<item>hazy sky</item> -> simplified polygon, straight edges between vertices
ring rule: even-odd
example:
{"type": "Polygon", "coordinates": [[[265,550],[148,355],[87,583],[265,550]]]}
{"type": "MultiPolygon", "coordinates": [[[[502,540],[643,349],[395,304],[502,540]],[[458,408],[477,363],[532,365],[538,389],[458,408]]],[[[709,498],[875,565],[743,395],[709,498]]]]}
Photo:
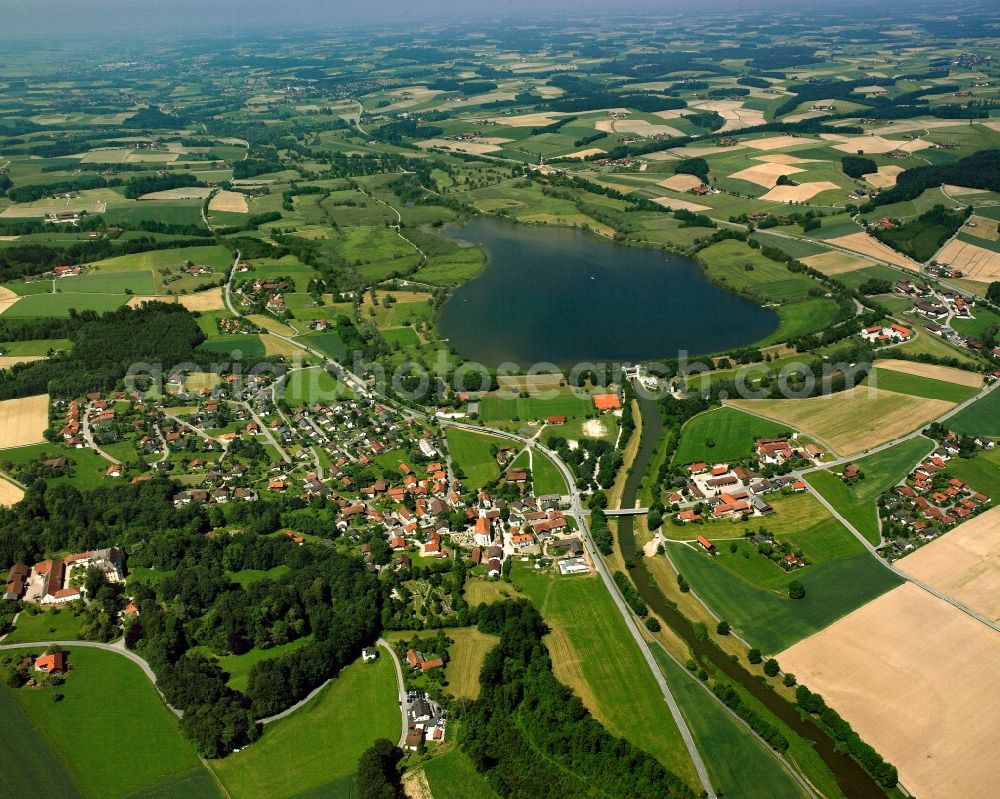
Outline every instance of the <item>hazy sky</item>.
{"type": "Polygon", "coordinates": [[[321,28],[363,24],[392,30],[424,20],[446,20],[459,21],[487,16],[530,24],[541,15],[576,16],[582,13],[632,13],[650,9],[666,11],[685,6],[720,7],[736,0],[556,0],[0,0],[0,37],[77,33],[92,36],[101,32],[118,33],[125,31],[164,33],[185,29],[200,29],[207,33],[214,27],[221,30],[315,26],[321,28]]]}

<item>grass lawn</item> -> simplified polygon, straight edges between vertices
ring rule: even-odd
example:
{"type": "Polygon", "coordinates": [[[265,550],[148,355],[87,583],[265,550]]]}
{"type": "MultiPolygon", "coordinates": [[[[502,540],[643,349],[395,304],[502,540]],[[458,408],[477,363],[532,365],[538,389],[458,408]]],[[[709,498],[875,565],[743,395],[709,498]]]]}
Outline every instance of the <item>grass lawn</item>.
{"type": "Polygon", "coordinates": [[[477,628],[467,628],[449,629],[446,634],[455,641],[450,651],[450,659],[445,672],[448,683],[447,689],[449,693],[457,697],[478,698],[480,691],[479,676],[486,653],[500,641],[498,637],[482,633],[477,628]]]}
{"type": "Polygon", "coordinates": [[[490,448],[495,445],[499,446],[511,443],[506,439],[486,434],[475,433],[470,431],[449,426],[446,430],[446,439],[453,461],[466,473],[468,486],[474,488],[480,487],[500,475],[500,469],[490,448]]]}
{"type": "Polygon", "coordinates": [[[563,495],[568,494],[568,488],[565,479],[550,458],[535,449],[532,453],[532,476],[533,490],[536,495],[555,494],[563,495]]]}
{"type": "Polygon", "coordinates": [[[776,309],[779,317],[779,328],[760,344],[765,346],[770,344],[791,341],[808,334],[821,331],[830,325],[836,318],[839,307],[834,300],[822,297],[782,304],[776,309]]]}
{"type": "Polygon", "coordinates": [[[146,270],[141,271],[84,273],[80,276],[71,278],[64,278],[56,282],[56,287],[60,293],[78,293],[123,294],[130,292],[137,295],[149,295],[154,293],[153,272],[146,270]]]}
{"type": "Polygon", "coordinates": [[[692,763],[668,708],[661,698],[658,687],[629,630],[600,579],[595,576],[564,577],[538,573],[517,561],[513,570],[514,583],[527,593],[553,631],[545,639],[557,678],[571,687],[595,717],[612,733],[623,737],[656,757],[662,764],[692,785],[697,783],[692,763]]]}
{"type": "Polygon", "coordinates": [[[243,751],[212,762],[211,766],[232,799],[247,799],[265,796],[274,799],[303,795],[307,791],[317,796],[334,794],[321,790],[353,776],[360,754],[378,738],[383,737],[395,742],[400,734],[400,719],[395,672],[389,658],[380,658],[370,665],[355,661],[305,706],[288,717],[267,726],[261,739],[243,751]]]}
{"type": "Polygon", "coordinates": [[[227,356],[234,352],[241,352],[245,357],[260,358],[265,356],[265,347],[259,335],[216,335],[208,338],[199,346],[200,350],[227,356]]]}
{"type": "Polygon", "coordinates": [[[505,398],[494,395],[484,396],[480,401],[479,417],[486,422],[512,420],[544,420],[550,416],[583,417],[595,413],[593,401],[589,396],[580,396],[570,393],[566,393],[552,399],[530,398],[505,398]]]}
{"type": "Polygon", "coordinates": [[[26,356],[47,355],[50,350],[72,350],[73,342],[68,339],[40,339],[36,340],[5,342],[0,342],[0,347],[4,352],[4,356],[26,356]]]}
{"type": "Polygon", "coordinates": [[[70,464],[70,473],[46,481],[49,486],[68,483],[81,490],[85,490],[108,485],[112,482],[106,477],[107,461],[90,449],[71,449],[55,444],[46,443],[3,450],[0,450],[0,469],[7,469],[7,464],[25,464],[56,457],[66,457],[70,464]]]}
{"type": "MultiPolygon", "coordinates": [[[[457,745],[443,744],[450,747],[448,751],[427,761],[422,768],[433,795],[434,799],[499,799],[484,777],[477,772],[469,759],[457,745]]],[[[452,735],[457,722],[451,721],[448,735],[452,735]]]]}
{"type": "Polygon", "coordinates": [[[759,418],[733,408],[723,407],[706,412],[692,418],[685,424],[674,458],[674,463],[685,464],[703,461],[713,463],[744,458],[752,453],[755,438],[780,436],[793,430],[787,425],[759,418]]]}
{"type": "Polygon", "coordinates": [[[757,799],[763,795],[772,799],[800,799],[806,795],[800,786],[788,773],[769,748],[757,740],[735,719],[681,666],[669,657],[660,646],[653,645],[653,653],[691,731],[698,749],[706,763],[713,786],[729,799],[757,799]]]}
{"type": "Polygon", "coordinates": [[[827,469],[808,473],[807,479],[825,498],[873,544],[878,544],[879,532],[875,503],[879,495],[901,481],[909,472],[933,447],[932,442],[921,436],[903,442],[888,449],[854,462],[866,477],[848,486],[837,475],[827,469]]]}
{"type": "Polygon", "coordinates": [[[353,397],[353,393],[345,386],[328,373],[325,369],[316,368],[295,372],[288,377],[284,385],[284,397],[289,406],[294,407],[320,402],[328,403],[353,397]]]}
{"type": "Polygon", "coordinates": [[[477,607],[481,603],[490,604],[510,598],[522,596],[518,590],[508,583],[496,580],[488,580],[484,578],[470,577],[466,582],[464,588],[464,599],[473,607],[477,607]]]}
{"type": "Polygon", "coordinates": [[[947,423],[948,429],[967,435],[977,435],[1000,436],[1000,390],[995,390],[990,393],[953,417],[947,423]]]}
{"type": "Polygon", "coordinates": [[[808,567],[786,580],[799,579],[808,592],[803,600],[789,600],[786,593],[759,586],[703,553],[686,544],[671,544],[668,551],[675,565],[701,599],[716,615],[727,620],[739,634],[764,652],[773,654],[822,629],[848,613],[898,585],[901,581],[866,552],[808,567]]]}
{"type": "Polygon", "coordinates": [[[200,763],[190,744],[181,736],[176,718],[163,704],[153,687],[137,665],[118,654],[89,649],[68,647],[70,670],[64,685],[57,689],[66,696],[62,702],[52,702],[53,689],[20,689],[15,692],[16,699],[36,728],[40,729],[55,757],[62,760],[81,794],[99,799],[156,793],[163,795],[219,796],[215,784],[200,763]]]}
{"type": "Polygon", "coordinates": [[[311,641],[311,636],[306,636],[287,643],[267,649],[255,648],[241,655],[230,655],[218,659],[219,664],[223,671],[229,674],[228,684],[233,688],[240,691],[245,691],[248,683],[249,671],[254,664],[260,661],[278,657],[288,652],[293,651],[305,645],[311,641]]]}
{"type": "Polygon", "coordinates": [[[894,392],[932,399],[939,399],[957,403],[961,403],[978,393],[979,389],[963,385],[876,367],[874,370],[877,387],[894,392]]]}
{"type": "Polygon", "coordinates": [[[78,638],[81,625],[81,617],[76,615],[69,609],[64,607],[45,610],[35,615],[22,611],[17,619],[15,628],[3,640],[3,644],[57,640],[72,640],[78,638]]]}
{"type": "Polygon", "coordinates": [[[322,333],[314,333],[296,337],[296,341],[321,352],[334,359],[338,359],[342,358],[348,354],[348,348],[337,332],[324,332],[322,333]]]}
{"type": "Polygon", "coordinates": [[[268,570],[247,569],[228,573],[229,579],[245,588],[254,583],[262,579],[276,579],[290,571],[290,567],[283,564],[268,570]]]}

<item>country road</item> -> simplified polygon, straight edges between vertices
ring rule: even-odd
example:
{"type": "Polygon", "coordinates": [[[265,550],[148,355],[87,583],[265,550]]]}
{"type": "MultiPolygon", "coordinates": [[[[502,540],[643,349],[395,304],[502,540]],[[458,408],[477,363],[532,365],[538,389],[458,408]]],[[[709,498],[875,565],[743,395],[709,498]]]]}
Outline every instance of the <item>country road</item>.
{"type": "Polygon", "coordinates": [[[401,664],[392,646],[384,638],[379,638],[376,644],[388,652],[390,658],[394,666],[399,694],[398,698],[401,715],[401,732],[398,745],[401,750],[404,746],[408,728],[408,711],[409,709],[407,695],[401,664]]]}

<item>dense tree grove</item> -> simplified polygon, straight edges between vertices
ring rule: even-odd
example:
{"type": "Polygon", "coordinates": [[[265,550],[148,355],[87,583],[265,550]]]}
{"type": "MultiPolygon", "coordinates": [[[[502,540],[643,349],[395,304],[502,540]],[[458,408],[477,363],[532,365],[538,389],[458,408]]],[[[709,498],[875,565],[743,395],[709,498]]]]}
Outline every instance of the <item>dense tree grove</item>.
{"type": "Polygon", "coordinates": [[[593,718],[572,691],[555,679],[549,654],[541,640],[547,631],[539,612],[526,600],[510,600],[479,609],[479,630],[500,636],[500,643],[486,655],[480,678],[481,696],[462,713],[462,747],[478,771],[484,775],[494,790],[505,799],[554,799],[590,795],[627,796],[639,799],[694,799],[692,789],[648,755],[625,740],[611,735],[593,718]]]}
{"type": "Polygon", "coordinates": [[[386,739],[380,737],[360,756],[355,781],[359,799],[394,799],[401,794],[397,764],[400,758],[400,753],[393,743],[386,739]]]}

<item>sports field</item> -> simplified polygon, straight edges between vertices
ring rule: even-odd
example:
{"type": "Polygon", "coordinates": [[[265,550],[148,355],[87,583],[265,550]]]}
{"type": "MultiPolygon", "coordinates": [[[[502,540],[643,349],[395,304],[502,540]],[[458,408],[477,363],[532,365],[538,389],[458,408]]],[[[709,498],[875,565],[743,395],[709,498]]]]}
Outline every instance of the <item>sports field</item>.
{"type": "Polygon", "coordinates": [[[857,529],[873,544],[879,544],[879,530],[875,502],[882,493],[903,480],[906,476],[933,447],[933,442],[921,436],[900,443],[886,450],[855,461],[865,477],[849,485],[830,470],[821,470],[808,473],[807,478],[814,489],[818,491],[857,529]]]}
{"type": "Polygon", "coordinates": [[[486,434],[482,434],[448,426],[446,430],[446,439],[454,464],[464,472],[467,478],[465,481],[470,488],[478,488],[500,475],[500,468],[490,448],[494,446],[512,445],[519,448],[517,442],[486,434]]]}
{"type": "Polygon", "coordinates": [[[897,564],[901,570],[993,620],[1000,620],[1000,507],[996,507],[962,524],[902,559],[897,564]]]}
{"type": "MultiPolygon", "coordinates": [[[[1,689],[6,697],[12,697],[40,734],[34,744],[45,748],[31,753],[32,758],[47,771],[67,773],[81,795],[90,799],[111,799],[139,795],[218,797],[215,783],[199,761],[190,744],[181,735],[176,717],[167,709],[139,667],[119,654],[81,648],[67,648],[70,671],[64,684],[57,689],[66,697],[60,702],[52,702],[53,689],[1,689]]],[[[5,736],[4,756],[10,756],[11,747],[20,748],[20,730],[12,737],[5,736]]],[[[19,759],[9,768],[0,769],[0,775],[23,770],[26,764],[19,759]]],[[[37,776],[43,783],[47,778],[44,773],[37,776]]]]}
{"type": "Polygon", "coordinates": [[[531,398],[507,398],[495,395],[486,395],[480,401],[479,417],[486,422],[513,420],[543,420],[552,416],[564,416],[571,418],[586,416],[595,412],[592,399],[588,396],[581,396],[570,393],[565,393],[551,399],[531,398]]]}
{"type": "Polygon", "coordinates": [[[916,797],[969,797],[983,795],[984,786],[1000,785],[1000,765],[994,742],[995,731],[1000,727],[1000,696],[995,689],[1000,679],[1000,637],[986,626],[912,584],[905,584],[859,609],[826,629],[777,655],[782,668],[795,674],[800,682],[818,693],[850,723],[856,732],[899,770],[900,782],[916,797]]]}
{"type": "Polygon", "coordinates": [[[716,463],[748,457],[753,450],[755,438],[777,436],[791,432],[790,426],[757,417],[729,406],[711,410],[694,417],[685,424],[674,458],[674,463],[684,465],[700,461],[716,463]]]}
{"type": "Polygon", "coordinates": [[[517,562],[514,569],[514,582],[524,590],[539,609],[552,632],[544,639],[551,656],[556,677],[574,690],[593,715],[613,733],[622,736],[651,754],[690,784],[697,784],[693,767],[676,726],[642,655],[602,582],[595,575],[563,577],[537,573],[517,562]]]}
{"type": "Polygon", "coordinates": [[[726,404],[744,409],[792,426],[828,445],[839,455],[851,456],[909,433],[951,409],[956,403],[938,399],[927,399],[880,389],[872,390],[865,387],[859,387],[853,390],[804,399],[758,400],[728,400],[726,404]]]}
{"type": "Polygon", "coordinates": [[[48,425],[48,408],[49,398],[47,394],[23,398],[0,401],[0,449],[23,446],[42,442],[44,432],[48,425]]]}
{"type": "Polygon", "coordinates": [[[361,754],[375,739],[383,737],[396,742],[401,732],[395,672],[389,658],[383,656],[370,665],[355,661],[305,706],[286,718],[266,726],[262,738],[247,749],[209,763],[231,799],[253,799],[264,796],[280,799],[307,793],[315,796],[350,797],[350,780],[361,754]]]}
{"type": "Polygon", "coordinates": [[[447,635],[455,641],[449,652],[450,659],[444,672],[448,682],[447,691],[454,696],[459,697],[478,698],[480,691],[479,675],[486,653],[498,643],[498,637],[479,632],[477,628],[458,628],[449,630],[447,635]]]}

